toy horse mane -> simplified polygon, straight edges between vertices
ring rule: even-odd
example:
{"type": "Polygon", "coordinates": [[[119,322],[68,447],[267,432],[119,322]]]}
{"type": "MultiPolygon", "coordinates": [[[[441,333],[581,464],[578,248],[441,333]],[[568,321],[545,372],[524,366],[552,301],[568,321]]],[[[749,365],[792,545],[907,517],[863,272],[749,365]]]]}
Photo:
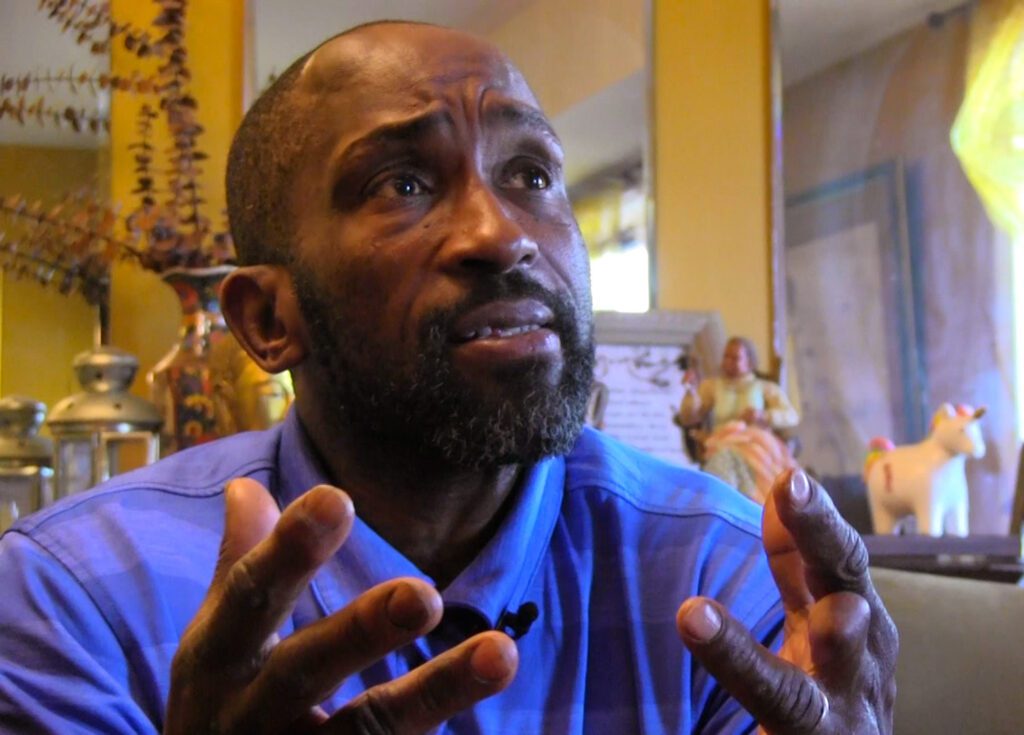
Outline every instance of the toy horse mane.
{"type": "Polygon", "coordinates": [[[966,418],[970,420],[976,420],[982,417],[986,411],[986,407],[980,407],[976,409],[967,404],[958,404],[954,407],[947,403],[938,408],[932,418],[930,426],[930,433],[933,433],[941,422],[954,418],[966,418]]]}

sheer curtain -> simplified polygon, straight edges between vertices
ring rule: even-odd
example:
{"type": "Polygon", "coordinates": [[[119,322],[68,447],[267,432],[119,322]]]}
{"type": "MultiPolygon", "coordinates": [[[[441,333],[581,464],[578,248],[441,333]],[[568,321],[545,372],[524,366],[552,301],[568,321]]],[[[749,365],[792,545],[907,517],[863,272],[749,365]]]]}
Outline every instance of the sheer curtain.
{"type": "MultiPolygon", "coordinates": [[[[988,191],[991,178],[1003,181],[1004,169],[967,162],[976,145],[958,145],[964,164],[951,143],[955,122],[961,132],[970,118],[971,98],[985,80],[994,53],[1013,60],[995,85],[1010,92],[1006,115],[989,131],[986,145],[1002,145],[1002,155],[988,151],[979,160],[1006,160],[1006,151],[1024,143],[1003,123],[1024,120],[1020,99],[1022,50],[999,51],[1009,23],[1020,23],[1021,2],[990,1],[931,18],[784,89],[787,308],[794,378],[804,418],[799,431],[804,448],[800,462],[823,475],[856,475],[872,437],[885,435],[899,443],[918,441],[927,433],[931,415],[943,401],[988,407],[982,426],[989,451],[983,459],[968,461],[972,534],[1007,532],[1019,446],[1017,336],[1024,327],[1015,309],[1015,297],[1024,284],[1015,283],[1012,238],[988,191]]],[[[1019,177],[1014,192],[1020,205],[1019,177]]]]}

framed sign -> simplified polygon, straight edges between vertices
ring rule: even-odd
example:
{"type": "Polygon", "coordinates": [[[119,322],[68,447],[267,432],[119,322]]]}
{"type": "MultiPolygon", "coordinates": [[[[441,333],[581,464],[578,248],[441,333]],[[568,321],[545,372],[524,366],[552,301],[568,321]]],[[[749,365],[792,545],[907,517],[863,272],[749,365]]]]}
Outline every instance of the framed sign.
{"type": "Polygon", "coordinates": [[[682,378],[686,361],[699,364],[704,374],[713,374],[717,369],[726,339],[721,320],[716,312],[661,311],[637,314],[598,312],[595,317],[596,355],[595,379],[599,390],[605,398],[600,424],[602,430],[626,443],[671,462],[686,466],[694,464],[683,450],[682,432],[671,420],[682,399],[682,378]]]}

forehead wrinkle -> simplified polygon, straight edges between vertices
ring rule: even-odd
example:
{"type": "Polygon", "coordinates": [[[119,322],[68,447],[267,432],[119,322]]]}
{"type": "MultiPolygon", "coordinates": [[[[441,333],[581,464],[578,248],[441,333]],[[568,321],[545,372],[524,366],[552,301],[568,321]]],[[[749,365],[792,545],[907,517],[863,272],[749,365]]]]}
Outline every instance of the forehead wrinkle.
{"type": "Polygon", "coordinates": [[[354,140],[342,139],[332,155],[332,168],[343,166],[346,161],[359,157],[378,148],[400,143],[408,143],[429,137],[433,133],[440,129],[454,127],[455,123],[451,113],[446,109],[435,106],[436,108],[411,117],[381,124],[354,140]]]}
{"type": "MultiPolygon", "coordinates": [[[[371,29],[327,43],[312,54],[301,71],[295,90],[307,112],[303,162],[330,160],[331,165],[324,167],[323,175],[329,177],[347,157],[343,152],[366,135],[374,136],[373,129],[381,124],[402,123],[409,117],[429,116],[438,109],[449,108],[454,118],[448,121],[458,127],[459,108],[477,118],[475,125],[485,122],[480,107],[493,93],[503,104],[509,101],[525,110],[520,114],[508,110],[497,113],[498,123],[531,126],[561,146],[524,78],[507,57],[491,45],[469,38],[466,46],[439,54],[415,39],[396,43],[371,29]]],[[[393,140],[426,131],[396,128],[380,134],[379,140],[393,140]]],[[[330,185],[327,180],[315,175],[322,185],[330,185]]],[[[435,29],[424,29],[425,35],[435,34],[435,29]]]]}

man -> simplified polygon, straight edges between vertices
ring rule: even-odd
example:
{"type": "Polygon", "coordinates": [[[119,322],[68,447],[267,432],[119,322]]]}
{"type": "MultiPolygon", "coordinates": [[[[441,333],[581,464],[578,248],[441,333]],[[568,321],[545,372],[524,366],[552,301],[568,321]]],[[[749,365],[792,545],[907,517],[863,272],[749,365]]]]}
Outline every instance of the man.
{"type": "Polygon", "coordinates": [[[866,575],[864,546],[804,475],[781,478],[765,514],[764,556],[754,506],[707,476],[663,465],[581,426],[593,363],[587,257],[564,190],[560,145],[520,73],[493,47],[461,33],[425,25],[386,23],[360,27],[325,43],[286,72],[249,112],[233,144],[228,175],[230,215],[242,265],[223,285],[222,304],[235,334],[265,371],[293,371],[297,405],[281,428],[196,448],[30,518],[3,539],[0,722],[6,731],[412,733],[440,725],[456,733],[660,733],[748,731],[755,716],[771,732],[888,732],[892,706],[895,632],[866,575]],[[779,659],[756,642],[775,644],[786,621],[779,659]]]}

